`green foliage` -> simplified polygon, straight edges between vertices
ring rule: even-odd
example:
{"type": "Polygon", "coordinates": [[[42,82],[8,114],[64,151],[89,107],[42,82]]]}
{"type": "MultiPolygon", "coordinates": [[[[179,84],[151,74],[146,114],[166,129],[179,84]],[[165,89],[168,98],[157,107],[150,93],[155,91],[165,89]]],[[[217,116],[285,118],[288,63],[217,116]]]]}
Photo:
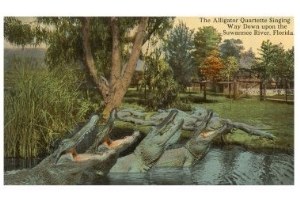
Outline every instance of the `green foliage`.
{"type": "Polygon", "coordinates": [[[256,65],[254,69],[260,74],[260,78],[262,79],[266,79],[270,78],[271,74],[272,60],[274,48],[273,50],[273,44],[269,41],[271,40],[266,40],[268,41],[263,41],[260,50],[259,48],[260,54],[260,56],[258,64],[256,65]]]}
{"type": "Polygon", "coordinates": [[[166,60],[173,70],[174,74],[174,78],[180,85],[187,86],[190,80],[191,75],[195,72],[196,69],[194,65],[193,58],[191,52],[194,48],[193,35],[193,30],[189,30],[189,28],[182,22],[180,22],[179,25],[172,29],[166,40],[164,44],[164,48],[165,56],[166,60]]]}
{"type": "MultiPolygon", "coordinates": [[[[83,50],[81,34],[82,34],[81,21],[81,17],[38,17],[29,24],[25,23],[14,17],[4,17],[4,38],[11,43],[22,46],[29,45],[37,45],[43,43],[45,43],[48,47],[45,59],[46,64],[51,67],[59,67],[70,64],[77,63],[83,64],[83,50]]],[[[99,73],[109,79],[110,74],[112,43],[111,24],[110,17],[92,17],[91,19],[90,44],[95,65],[99,73]]],[[[139,17],[119,17],[119,31],[120,41],[122,44],[122,58],[125,63],[128,59],[130,52],[129,47],[133,42],[132,32],[139,22],[139,17]]],[[[166,31],[172,27],[174,18],[170,17],[150,17],[148,25],[148,32],[144,42],[152,36],[162,37],[166,31]]]]}
{"type": "Polygon", "coordinates": [[[34,40],[34,36],[31,30],[31,26],[28,24],[22,24],[22,22],[13,17],[5,17],[4,20],[4,38],[13,44],[18,45],[23,47],[27,44],[32,44],[34,40]]]}
{"type": "Polygon", "coordinates": [[[62,137],[76,125],[76,122],[82,121],[86,121],[87,116],[99,109],[99,105],[92,102],[83,94],[78,90],[78,78],[73,70],[64,68],[55,69],[50,72],[47,69],[43,68],[32,59],[19,59],[15,58],[5,73],[4,115],[4,157],[35,157],[43,155],[51,151],[51,144],[57,139],[62,137]]]}
{"type": "MultiPolygon", "coordinates": [[[[97,86],[97,92],[102,95],[106,105],[104,109],[104,117],[109,114],[110,108],[118,106],[121,102],[132,77],[135,65],[142,45],[153,37],[157,40],[162,39],[166,31],[172,27],[174,18],[170,17],[154,17],[141,19],[140,17],[120,17],[116,20],[110,17],[92,17],[88,19],[79,17],[38,17],[33,24],[26,24],[15,18],[11,18],[21,26],[26,26],[33,40],[46,43],[48,46],[45,58],[46,65],[50,68],[64,67],[72,64],[76,64],[85,68],[86,78],[97,86]],[[119,88],[115,89],[115,77],[123,83],[125,88],[119,88]],[[109,99],[113,97],[117,99],[109,99]],[[107,80],[107,83],[102,82],[107,80]]],[[[19,35],[10,33],[12,31],[6,31],[5,39],[10,42],[14,42],[19,39],[19,35]]],[[[7,27],[15,27],[16,25],[7,18],[6,21],[7,27]]],[[[32,41],[24,41],[24,44],[32,44],[32,41]]],[[[20,35],[21,39],[24,35],[20,35]]]]}
{"type": "Polygon", "coordinates": [[[146,106],[151,109],[156,110],[159,108],[163,108],[170,107],[176,100],[178,93],[178,86],[173,77],[173,72],[169,65],[163,60],[159,58],[159,52],[161,51],[157,50],[151,54],[146,60],[146,64],[147,66],[146,71],[144,77],[143,85],[147,87],[147,91],[146,106]]]}
{"type": "MultiPolygon", "coordinates": [[[[47,29],[44,42],[49,46],[47,50],[45,60],[46,64],[52,68],[57,67],[61,67],[65,65],[76,63],[83,64],[83,50],[81,34],[81,22],[80,18],[76,17],[38,17],[37,21],[41,29],[47,29]]],[[[110,69],[109,68],[110,64],[111,52],[111,37],[110,18],[106,17],[96,17],[91,19],[91,30],[90,34],[92,54],[97,68],[101,74],[107,77],[109,74],[110,69]]],[[[121,32],[123,36],[125,30],[123,28],[121,32]]]]}
{"type": "Polygon", "coordinates": [[[278,81],[284,79],[293,78],[294,74],[293,72],[294,70],[294,49],[292,49],[285,51],[283,47],[284,46],[280,44],[274,46],[274,55],[272,59],[272,66],[270,70],[272,77],[274,77],[278,81]]]}
{"type": "Polygon", "coordinates": [[[218,48],[218,46],[221,41],[221,34],[212,26],[205,26],[201,28],[198,28],[198,30],[195,34],[194,41],[195,46],[195,50],[193,54],[196,62],[197,62],[198,65],[202,64],[205,58],[210,54],[212,50],[217,50],[218,48]]]}
{"type": "Polygon", "coordinates": [[[232,80],[239,69],[239,67],[237,59],[233,56],[229,56],[225,59],[224,64],[224,68],[221,70],[221,74],[223,78],[229,81],[230,80],[232,80]]]}
{"type": "Polygon", "coordinates": [[[294,78],[294,59],[295,61],[294,56],[294,47],[292,47],[292,49],[287,50],[285,53],[286,66],[281,68],[285,69],[284,70],[284,72],[281,72],[285,75],[283,76],[289,78],[294,78]]]}
{"type": "Polygon", "coordinates": [[[267,80],[273,78],[275,78],[277,81],[290,79],[294,77],[294,48],[285,51],[282,44],[274,44],[267,40],[268,41],[263,41],[260,50],[260,55],[258,64],[253,68],[259,73],[261,79],[267,80]]]}
{"type": "Polygon", "coordinates": [[[173,26],[175,17],[150,17],[148,23],[147,33],[145,39],[144,38],[144,43],[154,37],[161,39],[164,39],[164,37],[167,31],[170,30],[173,26]]]}
{"type": "Polygon", "coordinates": [[[238,39],[225,39],[221,45],[220,44],[220,49],[221,57],[225,59],[230,56],[236,57],[235,58],[239,61],[240,59],[241,51],[244,49],[242,40],[238,39]]]}

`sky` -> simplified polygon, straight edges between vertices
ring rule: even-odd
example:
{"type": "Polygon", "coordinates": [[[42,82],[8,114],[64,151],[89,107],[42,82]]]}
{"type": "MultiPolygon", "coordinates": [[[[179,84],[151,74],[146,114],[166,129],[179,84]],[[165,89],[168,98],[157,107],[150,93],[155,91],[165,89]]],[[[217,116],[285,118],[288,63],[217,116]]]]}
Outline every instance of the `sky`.
{"type": "Polygon", "coordinates": [[[270,15],[269,17],[232,17],[234,16],[227,17],[223,17],[219,16],[213,17],[209,16],[205,17],[200,16],[196,17],[176,17],[175,24],[176,25],[181,21],[187,25],[191,29],[195,29],[196,32],[199,27],[209,26],[213,26],[222,36],[222,41],[226,39],[241,39],[246,50],[252,48],[253,52],[257,53],[257,49],[261,47],[262,42],[269,39],[273,44],[277,44],[282,43],[285,49],[291,49],[294,45],[294,35],[277,35],[288,31],[294,33],[294,18],[285,16],[283,17],[270,15]],[[233,32],[238,34],[243,33],[248,35],[228,35],[229,32],[233,32]],[[281,29],[277,28],[279,24],[281,29]]]}

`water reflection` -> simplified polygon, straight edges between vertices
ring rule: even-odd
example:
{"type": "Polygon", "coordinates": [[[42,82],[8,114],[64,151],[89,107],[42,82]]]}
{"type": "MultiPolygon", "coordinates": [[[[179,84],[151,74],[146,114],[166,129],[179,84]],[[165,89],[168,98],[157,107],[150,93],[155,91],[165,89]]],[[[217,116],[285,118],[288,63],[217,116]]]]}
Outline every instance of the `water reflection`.
{"type": "Polygon", "coordinates": [[[110,179],[110,184],[115,185],[190,185],[195,184],[192,179],[190,169],[174,168],[157,168],[151,170],[147,173],[111,173],[108,175],[109,181],[110,179]]]}
{"type": "Polygon", "coordinates": [[[293,156],[281,153],[262,153],[249,151],[241,147],[237,147],[216,147],[211,149],[206,156],[193,167],[184,169],[180,168],[156,168],[152,169],[146,174],[137,173],[133,174],[122,173],[120,174],[109,174],[108,177],[111,185],[141,185],[145,184],[166,185],[237,185],[294,185],[294,160],[293,156]]]}
{"type": "MultiPolygon", "coordinates": [[[[107,177],[84,182],[84,184],[91,185],[95,184],[108,185],[194,185],[192,184],[201,185],[294,185],[294,158],[293,156],[281,153],[265,153],[249,151],[241,147],[233,146],[226,146],[224,147],[213,147],[202,160],[190,168],[153,168],[147,173],[109,173],[107,177]]],[[[8,170],[24,168],[25,163],[27,168],[30,168],[37,164],[38,160],[32,160],[28,163],[20,162],[20,160],[9,160],[5,159],[5,170],[8,170]]]]}
{"type": "Polygon", "coordinates": [[[270,153],[260,153],[248,151],[240,147],[235,147],[228,149],[214,148],[198,163],[192,168],[193,172],[192,175],[197,183],[203,185],[211,184],[240,185],[280,185],[278,184],[289,185],[294,184],[294,160],[293,156],[281,153],[276,154],[270,153]]]}

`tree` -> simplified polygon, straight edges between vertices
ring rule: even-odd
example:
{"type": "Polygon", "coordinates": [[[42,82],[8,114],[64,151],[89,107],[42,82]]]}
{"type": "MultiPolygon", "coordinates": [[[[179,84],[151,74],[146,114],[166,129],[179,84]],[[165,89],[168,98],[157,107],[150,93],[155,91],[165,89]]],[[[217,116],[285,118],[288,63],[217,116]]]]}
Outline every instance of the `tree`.
{"type": "Polygon", "coordinates": [[[238,61],[237,60],[234,56],[230,56],[228,57],[227,57],[224,63],[224,66],[222,70],[221,69],[221,74],[224,78],[228,80],[228,81],[233,79],[233,77],[237,72],[239,69],[238,61]]]}
{"type": "Polygon", "coordinates": [[[221,74],[223,78],[227,80],[228,84],[229,94],[230,99],[231,97],[231,91],[230,80],[233,80],[235,77],[235,75],[239,69],[239,67],[237,59],[233,56],[229,56],[225,59],[224,64],[224,66],[222,70],[221,69],[221,74]]]}
{"type": "Polygon", "coordinates": [[[256,65],[257,61],[256,56],[255,58],[255,54],[252,49],[251,47],[250,49],[246,51],[241,53],[241,55],[239,63],[241,68],[243,68],[250,69],[256,65]]]}
{"type": "Polygon", "coordinates": [[[89,40],[90,36],[90,18],[82,18],[82,39],[83,49],[84,63],[91,76],[93,81],[97,86],[99,93],[101,93],[105,103],[105,107],[103,113],[106,118],[107,118],[111,110],[115,107],[120,105],[125,94],[130,84],[132,78],[136,63],[138,59],[143,42],[148,21],[148,18],[141,18],[136,33],[130,56],[126,65],[124,66],[122,65],[121,52],[121,47],[119,29],[119,19],[114,17],[111,18],[112,40],[112,50],[111,65],[110,78],[108,82],[103,76],[99,78],[96,70],[89,40]]]}
{"type": "Polygon", "coordinates": [[[203,64],[201,64],[200,68],[199,66],[200,72],[205,79],[207,79],[211,80],[215,83],[220,77],[221,71],[224,67],[224,64],[219,52],[217,50],[213,50],[209,55],[209,56],[205,58],[203,64]]]}
{"type": "Polygon", "coordinates": [[[282,86],[284,83],[285,89],[288,83],[286,82],[290,79],[294,77],[294,50],[293,48],[287,51],[286,51],[281,43],[279,44],[272,44],[268,39],[267,41],[263,41],[260,50],[259,48],[260,53],[260,57],[258,58],[259,62],[257,64],[254,69],[259,73],[259,77],[264,81],[264,89],[266,89],[266,81],[271,80],[271,79],[276,81],[277,82],[281,82],[282,86]]]}
{"type": "Polygon", "coordinates": [[[293,80],[294,78],[294,47],[292,47],[292,49],[287,50],[285,54],[286,64],[285,68],[284,66],[284,72],[283,70],[284,76],[286,78],[287,84],[286,88],[290,88],[289,85],[290,80],[293,80]]]}
{"type": "Polygon", "coordinates": [[[156,110],[159,108],[164,108],[169,107],[176,102],[176,99],[178,95],[178,85],[174,79],[173,75],[173,71],[166,61],[161,58],[161,49],[159,48],[151,52],[149,56],[146,57],[146,71],[144,77],[144,85],[148,87],[148,91],[146,100],[146,104],[148,108],[156,110]]]}
{"type": "Polygon", "coordinates": [[[8,41],[16,45],[22,46],[24,48],[26,44],[33,43],[34,41],[34,36],[31,30],[31,25],[29,24],[24,24],[19,20],[15,18],[11,17],[5,17],[4,24],[4,38],[8,41]]]}
{"type": "Polygon", "coordinates": [[[167,29],[171,27],[174,18],[158,17],[151,18],[145,17],[138,18],[134,17],[124,17],[120,18],[116,17],[94,17],[90,18],[84,17],[80,18],[74,17],[43,17],[37,18],[34,25],[30,25],[30,31],[27,24],[22,24],[17,18],[6,17],[4,22],[5,34],[5,39],[14,44],[24,46],[25,44],[38,45],[43,42],[49,45],[46,55],[46,62],[50,67],[65,66],[72,62],[78,62],[83,65],[87,72],[87,78],[95,85],[97,90],[102,96],[105,106],[103,111],[104,117],[108,117],[109,113],[112,108],[119,106],[124,96],[131,81],[133,75],[137,60],[139,58],[142,45],[153,35],[157,35],[162,36],[167,29]]]}
{"type": "Polygon", "coordinates": [[[286,70],[285,69],[286,73],[285,71],[286,77],[287,77],[291,79],[295,78],[294,77],[294,47],[290,48],[292,49],[287,50],[285,56],[286,54],[286,66],[285,68],[286,70]]]}
{"type": "Polygon", "coordinates": [[[274,47],[270,40],[268,40],[262,42],[261,47],[259,50],[259,54],[261,56],[257,59],[260,61],[258,63],[255,67],[254,69],[259,73],[259,77],[264,80],[266,80],[270,78],[271,76],[271,72],[273,64],[273,60],[272,59],[274,55],[274,47]]]}
{"type": "Polygon", "coordinates": [[[173,70],[174,75],[174,79],[181,85],[185,86],[189,83],[191,74],[195,71],[193,59],[191,52],[194,48],[193,35],[193,30],[189,30],[189,28],[182,21],[173,29],[172,29],[165,42],[164,45],[165,58],[166,60],[173,70]]]}
{"type": "Polygon", "coordinates": [[[274,55],[272,59],[273,64],[271,71],[271,76],[276,79],[277,82],[281,82],[281,84],[287,84],[287,81],[294,77],[293,71],[294,73],[294,50],[293,48],[289,50],[285,51],[282,44],[277,44],[279,45],[273,45],[274,49],[273,51],[274,55]]]}
{"type": "Polygon", "coordinates": [[[232,56],[236,58],[239,62],[240,58],[241,51],[244,49],[243,45],[242,40],[238,39],[225,39],[221,45],[220,44],[220,49],[221,57],[225,59],[228,57],[232,56]]]}
{"type": "Polygon", "coordinates": [[[210,26],[206,26],[204,27],[198,28],[198,30],[195,34],[194,38],[195,50],[193,53],[193,55],[198,66],[199,65],[204,61],[204,60],[211,52],[212,51],[218,49],[218,46],[221,41],[221,34],[217,32],[217,31],[214,27],[210,26]]]}

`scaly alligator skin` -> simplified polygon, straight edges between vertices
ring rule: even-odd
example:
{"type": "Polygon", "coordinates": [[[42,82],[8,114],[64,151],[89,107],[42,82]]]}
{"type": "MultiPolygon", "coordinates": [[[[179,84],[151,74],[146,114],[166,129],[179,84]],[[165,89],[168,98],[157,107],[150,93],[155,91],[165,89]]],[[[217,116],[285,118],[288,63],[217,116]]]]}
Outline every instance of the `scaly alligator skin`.
{"type": "Polygon", "coordinates": [[[99,130],[94,142],[86,152],[82,154],[77,154],[75,148],[84,138],[84,137],[94,130],[99,119],[97,115],[92,116],[87,124],[71,138],[63,140],[56,151],[46,158],[39,164],[35,167],[31,169],[4,172],[4,184],[7,185],[25,184],[30,185],[44,184],[49,185],[81,184],[82,179],[86,180],[87,177],[91,179],[100,176],[105,176],[117,160],[119,153],[134,143],[141,134],[138,132],[134,132],[133,135],[127,137],[121,140],[111,141],[108,136],[112,129],[115,118],[116,110],[114,109],[111,113],[108,122],[103,128],[99,130]]]}
{"type": "MultiPolygon", "coordinates": [[[[118,111],[117,116],[120,120],[136,124],[148,126],[155,126],[169,114],[173,109],[160,110],[155,114],[149,118],[145,118],[148,113],[140,111],[128,108],[130,109],[123,109],[118,111]]],[[[250,125],[244,123],[236,122],[226,119],[219,117],[217,113],[213,113],[213,115],[207,125],[206,128],[207,131],[211,130],[212,131],[217,129],[221,127],[226,121],[229,125],[235,129],[239,129],[243,131],[252,135],[256,135],[271,139],[276,138],[272,134],[262,131],[250,125]]],[[[184,119],[184,123],[182,129],[184,130],[195,131],[199,129],[199,127],[203,120],[207,115],[207,109],[200,107],[195,107],[191,113],[186,112],[178,110],[178,118],[184,119]]]]}
{"type": "Polygon", "coordinates": [[[183,123],[183,119],[177,120],[176,117],[178,113],[178,110],[172,110],[168,115],[161,123],[156,126],[152,127],[147,135],[140,143],[135,149],[134,153],[118,159],[116,163],[109,172],[145,172],[149,170],[156,162],[164,152],[169,145],[176,142],[180,136],[183,123]]]}
{"type": "MultiPolygon", "coordinates": [[[[265,138],[272,139],[276,138],[273,135],[246,124],[232,121],[230,120],[221,118],[211,110],[209,110],[202,108],[197,108],[192,114],[188,114],[182,111],[176,110],[176,115],[172,122],[175,123],[184,120],[181,124],[182,128],[188,130],[193,130],[194,134],[183,147],[164,150],[167,148],[162,146],[153,146],[155,137],[159,138],[160,136],[156,133],[152,133],[155,129],[159,129],[159,126],[155,126],[143,141],[143,144],[139,145],[136,150],[135,153],[118,159],[117,163],[113,167],[109,173],[122,172],[144,172],[155,167],[187,167],[191,166],[204,157],[208,151],[213,139],[218,136],[231,132],[234,129],[239,129],[253,135],[257,135],[265,138]],[[149,155],[156,152],[156,147],[161,147],[164,151],[159,154],[155,154],[156,159],[150,160],[149,161],[145,159],[149,155]],[[147,150],[145,151],[139,151],[141,150],[147,150]]],[[[120,110],[117,115],[121,120],[143,125],[157,125],[159,121],[163,120],[167,116],[168,118],[173,111],[174,113],[174,109],[162,110],[158,113],[147,119],[143,119],[145,113],[128,109],[120,110]]],[[[176,140],[168,140],[168,138],[164,138],[166,144],[171,145],[175,143],[177,138],[173,138],[176,140]]]]}

